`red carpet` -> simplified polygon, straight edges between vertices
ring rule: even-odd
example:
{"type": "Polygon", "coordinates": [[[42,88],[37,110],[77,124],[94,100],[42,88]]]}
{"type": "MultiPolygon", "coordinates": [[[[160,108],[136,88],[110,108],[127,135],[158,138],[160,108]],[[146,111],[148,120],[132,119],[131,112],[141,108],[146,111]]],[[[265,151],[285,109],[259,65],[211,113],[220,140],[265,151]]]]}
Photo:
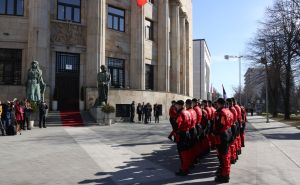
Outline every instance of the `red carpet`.
{"type": "Polygon", "coordinates": [[[80,112],[60,112],[61,120],[63,126],[66,127],[78,127],[83,126],[83,122],[80,112]]]}

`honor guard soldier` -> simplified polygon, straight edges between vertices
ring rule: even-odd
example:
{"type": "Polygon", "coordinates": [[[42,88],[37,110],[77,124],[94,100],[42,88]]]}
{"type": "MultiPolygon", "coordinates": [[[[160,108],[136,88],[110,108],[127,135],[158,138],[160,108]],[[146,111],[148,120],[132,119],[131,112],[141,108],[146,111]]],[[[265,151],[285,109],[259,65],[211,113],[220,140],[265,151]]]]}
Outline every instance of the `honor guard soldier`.
{"type": "Polygon", "coordinates": [[[238,158],[236,144],[237,141],[236,140],[237,127],[238,123],[237,118],[238,115],[235,108],[234,109],[233,103],[231,98],[228,98],[226,101],[229,109],[233,116],[233,121],[231,126],[232,136],[232,141],[230,145],[231,157],[231,164],[235,164],[238,158]]]}
{"type": "Polygon", "coordinates": [[[176,172],[176,175],[181,176],[185,176],[188,174],[191,163],[190,150],[190,137],[189,130],[191,127],[191,115],[188,111],[184,109],[184,101],[180,100],[176,102],[176,106],[178,115],[176,121],[178,127],[176,131],[176,139],[177,147],[179,155],[181,162],[181,166],[178,172],[176,172]]]}
{"type": "Polygon", "coordinates": [[[240,106],[237,104],[234,98],[232,98],[232,102],[234,107],[236,110],[238,116],[237,117],[238,124],[237,125],[236,141],[237,154],[240,155],[242,151],[241,150],[241,142],[240,131],[242,120],[242,114],[240,106]]]}
{"type": "Polygon", "coordinates": [[[177,128],[177,122],[176,124],[177,114],[177,110],[175,104],[176,106],[176,102],[174,99],[171,103],[171,107],[169,109],[169,120],[172,127],[172,131],[169,135],[168,138],[172,141],[173,141],[172,137],[175,136],[175,132],[177,128]]]}
{"type": "Polygon", "coordinates": [[[217,110],[215,126],[215,130],[214,130],[216,137],[217,150],[220,162],[220,166],[217,172],[217,177],[216,175],[215,181],[218,183],[225,183],[229,182],[230,176],[230,149],[229,151],[230,141],[232,136],[231,129],[232,122],[233,120],[231,112],[223,105],[225,105],[225,101],[222,97],[217,100],[217,106],[218,106],[217,110]]]}

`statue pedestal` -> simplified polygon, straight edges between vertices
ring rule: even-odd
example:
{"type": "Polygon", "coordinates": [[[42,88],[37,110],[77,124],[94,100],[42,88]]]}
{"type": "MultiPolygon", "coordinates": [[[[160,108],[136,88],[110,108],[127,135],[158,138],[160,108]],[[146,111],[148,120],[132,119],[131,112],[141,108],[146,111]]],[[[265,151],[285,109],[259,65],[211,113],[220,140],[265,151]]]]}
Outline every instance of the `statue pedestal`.
{"type": "Polygon", "coordinates": [[[102,107],[94,107],[90,109],[90,113],[98,125],[99,124],[100,126],[109,125],[110,125],[114,123],[114,117],[112,113],[108,114],[109,113],[105,113],[101,111],[102,107]]]}

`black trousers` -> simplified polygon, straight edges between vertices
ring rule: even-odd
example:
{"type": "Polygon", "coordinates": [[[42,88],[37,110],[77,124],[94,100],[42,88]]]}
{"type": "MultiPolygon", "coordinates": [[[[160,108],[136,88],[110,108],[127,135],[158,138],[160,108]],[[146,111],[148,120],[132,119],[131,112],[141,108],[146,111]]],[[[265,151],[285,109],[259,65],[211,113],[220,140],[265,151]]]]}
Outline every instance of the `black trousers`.
{"type": "Polygon", "coordinates": [[[142,114],[138,114],[138,121],[142,121],[142,114]]]}
{"type": "Polygon", "coordinates": [[[46,115],[40,114],[39,117],[39,126],[41,129],[43,123],[43,127],[46,127],[45,120],[46,119],[46,115]]]}
{"type": "Polygon", "coordinates": [[[134,122],[134,113],[131,113],[130,116],[130,122],[134,122]]]}

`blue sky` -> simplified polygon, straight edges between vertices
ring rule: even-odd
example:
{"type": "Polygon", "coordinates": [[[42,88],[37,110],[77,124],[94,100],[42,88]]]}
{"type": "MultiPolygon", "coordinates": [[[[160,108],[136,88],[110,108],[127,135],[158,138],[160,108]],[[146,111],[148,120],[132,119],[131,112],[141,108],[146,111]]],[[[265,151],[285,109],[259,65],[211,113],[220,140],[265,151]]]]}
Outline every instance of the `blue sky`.
{"type": "MultiPolygon", "coordinates": [[[[273,5],[273,0],[193,0],[193,39],[206,39],[211,55],[211,82],[216,89],[221,93],[223,84],[228,96],[233,96],[233,87],[238,87],[239,81],[239,70],[238,59],[224,60],[224,54],[235,55],[242,55],[246,53],[247,45],[248,41],[255,35],[256,30],[259,25],[258,22],[263,19],[265,12],[265,8],[273,5]]],[[[250,65],[250,61],[242,60],[242,87],[244,78],[243,76],[247,69],[250,65]]]]}

